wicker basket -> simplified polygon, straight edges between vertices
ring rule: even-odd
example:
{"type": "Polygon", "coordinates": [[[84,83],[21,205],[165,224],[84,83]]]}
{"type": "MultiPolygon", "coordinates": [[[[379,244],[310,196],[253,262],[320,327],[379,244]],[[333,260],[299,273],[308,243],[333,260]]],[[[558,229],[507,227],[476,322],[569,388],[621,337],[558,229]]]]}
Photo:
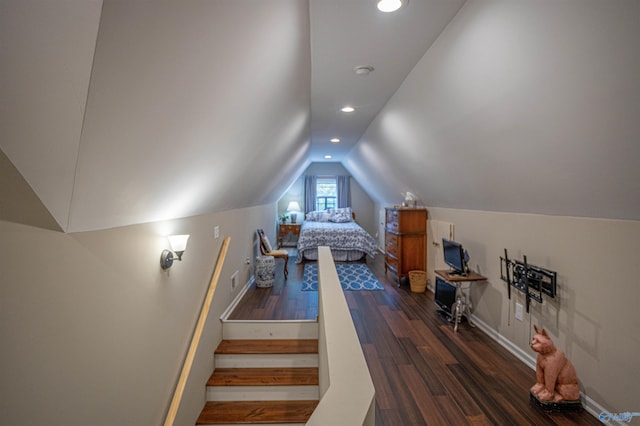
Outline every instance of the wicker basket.
{"type": "Polygon", "coordinates": [[[412,292],[421,293],[425,292],[427,279],[427,274],[425,271],[415,270],[413,271],[409,271],[408,274],[409,274],[410,286],[412,292]]]}

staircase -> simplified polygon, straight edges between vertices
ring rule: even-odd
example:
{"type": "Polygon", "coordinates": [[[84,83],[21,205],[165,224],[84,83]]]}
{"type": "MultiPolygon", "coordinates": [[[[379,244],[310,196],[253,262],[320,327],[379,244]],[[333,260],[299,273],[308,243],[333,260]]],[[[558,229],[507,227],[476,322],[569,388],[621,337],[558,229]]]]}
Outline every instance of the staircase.
{"type": "Polygon", "coordinates": [[[196,425],[231,425],[240,424],[305,425],[319,401],[317,323],[312,321],[260,322],[236,322],[230,321],[223,324],[223,339],[214,354],[214,370],[207,384],[207,401],[197,421],[196,425]]]}

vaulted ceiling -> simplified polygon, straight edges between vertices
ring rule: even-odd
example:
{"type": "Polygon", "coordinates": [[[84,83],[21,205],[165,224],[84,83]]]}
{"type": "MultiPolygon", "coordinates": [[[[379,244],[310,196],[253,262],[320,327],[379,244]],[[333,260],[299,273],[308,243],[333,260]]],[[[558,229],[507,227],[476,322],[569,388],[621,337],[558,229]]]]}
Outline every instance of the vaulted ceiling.
{"type": "Polygon", "coordinates": [[[3,78],[3,99],[9,100],[2,117],[2,149],[65,231],[84,231],[187,216],[272,202],[287,188],[293,176],[303,170],[309,148],[310,61],[308,3],[299,1],[221,1],[153,2],[89,1],[41,2],[10,1],[2,15],[2,40],[12,40],[2,50],[2,62],[10,66],[3,78]]]}
{"type": "Polygon", "coordinates": [[[70,233],[189,216],[275,202],[308,165],[328,154],[345,165],[374,200],[383,203],[400,201],[402,191],[412,191],[428,206],[640,220],[640,143],[640,50],[640,3],[633,0],[594,1],[414,0],[395,14],[380,14],[372,0],[214,0],[156,1],[74,0],[68,1],[4,0],[0,6],[0,166],[2,220],[23,216],[19,204],[45,218],[25,220],[70,233]],[[375,68],[368,76],[355,75],[353,68],[364,64],[375,68]],[[338,110],[347,103],[357,110],[348,116],[338,110]]]}

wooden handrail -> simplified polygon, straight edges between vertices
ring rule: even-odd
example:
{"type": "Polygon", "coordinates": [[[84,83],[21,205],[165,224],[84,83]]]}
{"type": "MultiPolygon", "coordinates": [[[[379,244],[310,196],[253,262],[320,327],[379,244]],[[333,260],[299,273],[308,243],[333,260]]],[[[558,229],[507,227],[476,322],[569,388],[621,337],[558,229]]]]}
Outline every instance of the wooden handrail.
{"type": "Polygon", "coordinates": [[[190,374],[191,369],[195,356],[208,315],[215,290],[217,286],[230,241],[230,237],[227,236],[224,240],[208,290],[203,303],[200,314],[182,369],[168,412],[164,425],[169,426],[173,425],[182,399],[187,380],[190,374]]]}

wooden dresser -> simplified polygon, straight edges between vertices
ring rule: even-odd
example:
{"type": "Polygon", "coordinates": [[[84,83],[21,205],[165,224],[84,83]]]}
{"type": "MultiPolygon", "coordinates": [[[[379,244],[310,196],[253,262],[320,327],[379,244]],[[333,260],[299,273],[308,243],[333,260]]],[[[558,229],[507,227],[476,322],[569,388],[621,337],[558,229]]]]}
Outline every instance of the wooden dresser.
{"type": "Polygon", "coordinates": [[[280,223],[279,226],[277,244],[278,242],[278,249],[282,247],[285,244],[297,244],[297,238],[299,238],[301,227],[301,223],[280,223]],[[293,236],[296,239],[292,239],[293,236]]]}
{"type": "Polygon", "coordinates": [[[399,285],[403,277],[408,277],[408,272],[412,270],[419,270],[426,271],[427,245],[427,210],[423,208],[386,208],[385,223],[385,273],[389,270],[395,273],[399,285]]]}

